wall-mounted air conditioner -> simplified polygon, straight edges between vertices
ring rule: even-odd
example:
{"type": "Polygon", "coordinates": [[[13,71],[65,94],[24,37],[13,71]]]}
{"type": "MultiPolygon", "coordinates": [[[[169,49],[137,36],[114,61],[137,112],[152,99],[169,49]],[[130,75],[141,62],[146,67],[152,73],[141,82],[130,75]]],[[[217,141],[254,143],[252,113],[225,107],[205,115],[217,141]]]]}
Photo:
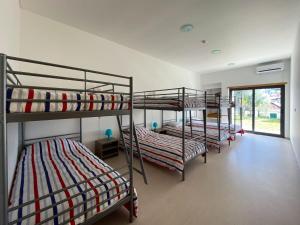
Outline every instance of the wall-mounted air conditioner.
{"type": "Polygon", "coordinates": [[[270,64],[259,66],[256,68],[256,73],[259,74],[263,74],[267,73],[283,71],[284,69],[284,63],[273,63],[271,64],[270,64]]]}

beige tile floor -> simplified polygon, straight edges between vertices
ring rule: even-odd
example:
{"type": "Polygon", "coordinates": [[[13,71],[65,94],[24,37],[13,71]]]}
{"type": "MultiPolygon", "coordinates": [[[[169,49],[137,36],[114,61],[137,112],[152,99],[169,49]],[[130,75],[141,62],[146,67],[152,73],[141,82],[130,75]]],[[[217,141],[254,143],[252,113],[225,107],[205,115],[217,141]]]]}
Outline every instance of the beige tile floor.
{"type": "MultiPolygon", "coordinates": [[[[145,163],[149,179],[149,185],[144,185],[141,176],[135,174],[135,184],[139,197],[140,215],[132,224],[149,225],[161,224],[166,225],[194,225],[198,224],[211,225],[300,225],[300,171],[296,161],[289,141],[285,139],[247,134],[242,137],[238,136],[236,141],[230,148],[225,147],[220,155],[212,150],[208,156],[208,163],[204,165],[201,157],[192,162],[187,168],[186,181],[181,183],[179,174],[153,166],[149,163],[145,163]]],[[[104,225],[128,224],[128,215],[126,210],[119,209],[96,224],[104,225]]],[[[116,168],[123,160],[122,155],[107,161],[116,168]]]]}

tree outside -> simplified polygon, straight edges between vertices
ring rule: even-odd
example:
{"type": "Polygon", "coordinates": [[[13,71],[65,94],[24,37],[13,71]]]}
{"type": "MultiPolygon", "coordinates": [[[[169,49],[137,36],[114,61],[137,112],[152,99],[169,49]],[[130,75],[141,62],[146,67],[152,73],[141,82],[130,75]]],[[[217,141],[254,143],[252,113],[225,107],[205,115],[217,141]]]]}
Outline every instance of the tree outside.
{"type": "MultiPolygon", "coordinates": [[[[267,89],[255,89],[255,131],[276,134],[280,134],[280,117],[281,105],[280,98],[281,92],[280,88],[271,88],[267,89]]],[[[232,94],[238,98],[242,98],[242,118],[243,128],[246,130],[252,130],[252,125],[253,103],[252,105],[253,94],[252,90],[241,90],[235,91],[232,94]]],[[[239,116],[235,118],[238,119],[239,116]]]]}

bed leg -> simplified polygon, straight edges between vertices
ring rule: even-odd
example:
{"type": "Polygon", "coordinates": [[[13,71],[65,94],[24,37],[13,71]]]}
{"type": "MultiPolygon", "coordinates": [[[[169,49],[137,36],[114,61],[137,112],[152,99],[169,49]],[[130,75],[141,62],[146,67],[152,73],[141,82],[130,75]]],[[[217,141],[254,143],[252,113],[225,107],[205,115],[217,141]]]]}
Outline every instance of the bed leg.
{"type": "Polygon", "coordinates": [[[229,142],[229,147],[231,145],[231,141],[229,139],[228,144],[229,142]]]}
{"type": "Polygon", "coordinates": [[[185,181],[185,169],[183,169],[182,174],[182,181],[185,181]]]}
{"type": "Polygon", "coordinates": [[[218,149],[218,153],[221,153],[221,147],[219,143],[218,149]]]}
{"type": "Polygon", "coordinates": [[[130,197],[129,206],[129,223],[132,223],[133,222],[134,210],[134,203],[133,196],[130,197]]]}
{"type": "Polygon", "coordinates": [[[207,161],[207,152],[205,152],[203,156],[204,158],[204,162],[206,165],[207,161]]]}
{"type": "Polygon", "coordinates": [[[130,203],[129,218],[129,223],[132,223],[133,221],[133,212],[134,208],[133,205],[133,201],[128,202],[130,203]]]}

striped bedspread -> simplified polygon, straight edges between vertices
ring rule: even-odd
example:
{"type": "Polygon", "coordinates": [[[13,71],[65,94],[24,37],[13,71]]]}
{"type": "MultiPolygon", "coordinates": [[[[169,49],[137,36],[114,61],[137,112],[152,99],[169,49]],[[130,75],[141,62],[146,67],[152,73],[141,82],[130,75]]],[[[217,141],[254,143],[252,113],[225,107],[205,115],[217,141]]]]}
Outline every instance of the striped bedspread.
{"type": "MultiPolygon", "coordinates": [[[[203,128],[204,126],[203,121],[193,120],[192,121],[192,126],[195,127],[199,127],[203,128]]],[[[207,122],[206,124],[207,128],[212,129],[218,129],[218,124],[214,122],[207,122]]],[[[228,130],[228,124],[221,123],[220,126],[221,130],[228,130]]],[[[189,125],[190,125],[190,122],[186,123],[189,125]]]]}
{"type": "Polygon", "coordinates": [[[212,108],[220,107],[223,108],[227,108],[232,107],[234,106],[234,102],[231,102],[229,98],[230,97],[223,96],[223,97],[208,95],[207,98],[207,107],[212,108]],[[220,106],[219,104],[220,102],[220,106]]]}
{"type": "MultiPolygon", "coordinates": [[[[171,170],[175,170],[179,172],[182,172],[184,166],[182,156],[182,139],[180,138],[156,133],[145,128],[137,128],[137,135],[139,143],[142,156],[146,160],[156,164],[170,169],[171,170]]],[[[204,154],[206,152],[205,147],[203,143],[191,140],[185,140],[185,160],[186,162],[200,154],[204,154]]],[[[129,136],[125,133],[124,137],[127,145],[129,145],[129,136]]],[[[134,140],[133,145],[136,151],[136,144],[134,140]]]]}
{"type": "MultiPolygon", "coordinates": [[[[86,217],[88,218],[107,209],[128,195],[128,181],[104,162],[97,158],[93,153],[80,143],[69,139],[51,139],[33,144],[25,148],[22,153],[18,164],[9,198],[9,210],[24,203],[32,201],[31,204],[17,208],[9,213],[9,222],[15,221],[30,214],[34,214],[28,218],[17,223],[18,225],[23,224],[29,225],[39,223],[56,225],[73,220],[67,224],[75,225],[83,222],[85,209],[89,210],[86,217]],[[57,216],[47,222],[44,221],[53,216],[57,216]],[[51,193],[51,195],[42,199],[38,199],[51,193]],[[95,179],[90,179],[101,174],[103,175],[95,179]],[[87,205],[82,203],[87,199],[87,205]],[[58,189],[62,191],[57,193],[58,189]]],[[[137,211],[137,200],[135,197],[135,208],[137,211]]]]}
{"type": "MultiPolygon", "coordinates": [[[[244,134],[244,131],[240,125],[236,125],[232,124],[230,126],[230,133],[234,134],[235,133],[240,133],[244,134]]],[[[213,122],[207,122],[207,129],[218,129],[218,124],[213,122]]],[[[192,126],[195,127],[199,127],[204,128],[203,121],[192,121],[192,126]]],[[[228,131],[228,124],[221,123],[220,126],[221,130],[228,131]]],[[[188,125],[190,125],[190,122],[188,122],[188,125]]]]}
{"type": "MultiPolygon", "coordinates": [[[[172,108],[182,108],[183,106],[183,101],[180,99],[175,99],[159,97],[155,98],[151,98],[144,100],[143,98],[139,98],[134,100],[134,107],[138,108],[139,107],[144,107],[144,106],[148,107],[157,108],[161,107],[172,108]]],[[[205,102],[203,98],[197,97],[186,97],[185,100],[185,105],[184,103],[185,108],[204,108],[205,106],[205,102]]]]}
{"type": "Polygon", "coordinates": [[[87,95],[74,92],[50,91],[33,89],[13,88],[7,88],[7,104],[6,109],[7,113],[12,113],[21,112],[25,113],[36,112],[55,112],[78,111],[84,111],[107,110],[125,110],[130,108],[129,100],[127,96],[120,95],[100,94],[96,94],[88,93],[87,95]],[[17,100],[20,99],[21,101],[17,100]]]}
{"type": "MultiPolygon", "coordinates": [[[[210,144],[218,144],[229,139],[230,136],[227,130],[221,129],[220,134],[220,139],[219,141],[218,133],[218,129],[207,128],[207,143],[210,144]]],[[[166,130],[168,135],[171,135],[177,137],[182,137],[182,126],[176,126],[178,127],[168,125],[164,125],[162,129],[166,130]]],[[[201,136],[205,135],[204,134],[203,128],[199,127],[193,127],[192,130],[193,137],[201,136]]],[[[192,138],[191,135],[191,127],[189,126],[185,126],[185,137],[188,139],[192,138]]]]}

